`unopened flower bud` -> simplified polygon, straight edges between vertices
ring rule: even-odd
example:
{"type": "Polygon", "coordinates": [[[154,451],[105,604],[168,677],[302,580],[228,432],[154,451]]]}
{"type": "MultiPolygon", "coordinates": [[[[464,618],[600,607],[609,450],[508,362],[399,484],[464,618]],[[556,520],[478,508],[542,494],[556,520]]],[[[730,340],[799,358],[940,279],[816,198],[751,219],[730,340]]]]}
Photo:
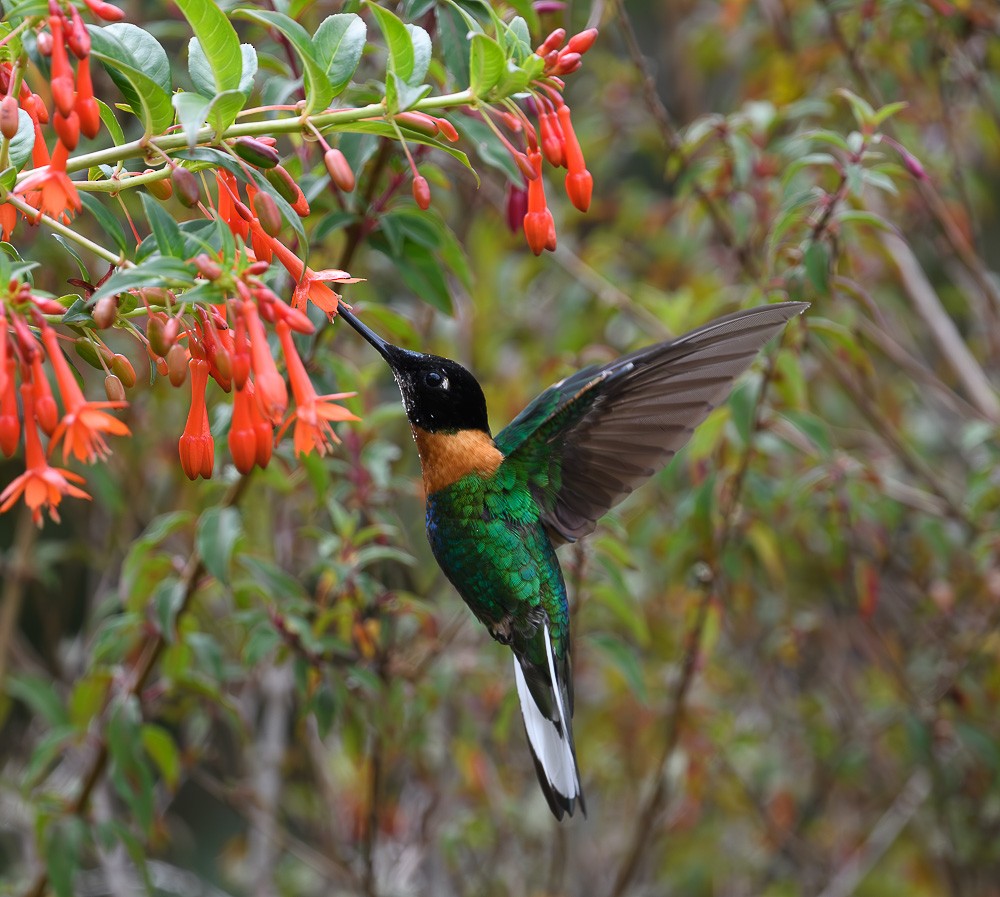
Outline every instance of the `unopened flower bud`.
{"type": "Polygon", "coordinates": [[[253,206],[257,219],[265,233],[274,238],[281,232],[283,221],[277,205],[272,196],[266,192],[260,191],[253,197],[253,206]]]}
{"type": "Polygon", "coordinates": [[[98,329],[106,329],[114,324],[117,314],[118,302],[116,296],[103,296],[94,306],[92,314],[95,324],[98,329]]]}
{"type": "Polygon", "coordinates": [[[12,95],[8,94],[0,103],[0,133],[8,140],[12,140],[16,137],[19,127],[19,106],[16,98],[12,95]]]}
{"type": "Polygon", "coordinates": [[[427,179],[419,175],[414,178],[412,186],[412,190],[415,201],[420,209],[425,210],[429,208],[431,201],[431,194],[427,179]]]}
{"type": "Polygon", "coordinates": [[[232,146],[237,155],[245,161],[261,169],[270,169],[279,164],[280,158],[274,147],[267,144],[256,138],[243,136],[233,141],[232,146]]]}
{"type": "Polygon", "coordinates": [[[342,151],[336,148],[330,148],[324,155],[324,164],[333,183],[341,190],[349,193],[355,189],[356,182],[355,175],[342,151]]]}
{"type": "Polygon", "coordinates": [[[562,44],[566,35],[565,29],[561,28],[557,28],[551,32],[536,50],[536,54],[544,58],[551,52],[557,50],[562,44]]]}
{"type": "Polygon", "coordinates": [[[199,275],[207,280],[212,281],[218,280],[222,275],[223,272],[220,264],[205,253],[200,253],[193,259],[193,263],[199,275]]]}
{"type": "Polygon", "coordinates": [[[86,337],[81,337],[75,340],[74,347],[78,356],[87,363],[96,369],[103,370],[111,362],[112,354],[109,350],[86,337]]]}
{"type": "MultiPolygon", "coordinates": [[[[164,201],[169,200],[173,194],[173,188],[169,178],[160,178],[146,182],[146,187],[150,194],[159,200],[164,201]]],[[[153,169],[146,169],[145,174],[151,173],[153,169]]]]}
{"type": "Polygon", "coordinates": [[[128,388],[132,388],[136,382],[136,376],[134,368],[128,358],[120,353],[116,353],[112,357],[110,365],[112,371],[122,382],[128,388]]]}
{"type": "Polygon", "coordinates": [[[598,35],[598,29],[594,28],[589,28],[571,37],[567,44],[567,49],[571,52],[577,53],[581,55],[585,54],[592,46],[598,35]]]}
{"type": "Polygon", "coordinates": [[[184,207],[193,208],[200,203],[200,190],[197,178],[191,171],[180,166],[175,166],[172,171],[170,176],[175,194],[184,207]]]}
{"type": "Polygon", "coordinates": [[[104,384],[106,395],[109,401],[116,402],[126,401],[126,394],[125,389],[119,377],[113,374],[109,374],[105,378],[104,384]]]}
{"type": "Polygon", "coordinates": [[[175,387],[180,387],[186,380],[188,368],[188,351],[177,342],[168,351],[166,360],[167,364],[167,373],[170,383],[175,387]]]}
{"type": "Polygon", "coordinates": [[[36,37],[36,46],[40,55],[47,57],[51,56],[53,43],[51,32],[45,31],[40,31],[36,37]]]}
{"type": "Polygon", "coordinates": [[[430,137],[437,136],[439,129],[436,118],[421,112],[411,111],[398,113],[395,117],[396,122],[400,125],[430,137]]]}
{"type": "Polygon", "coordinates": [[[453,124],[448,120],[444,118],[437,118],[436,121],[439,127],[441,134],[450,142],[456,142],[460,139],[457,131],[453,124]]]}

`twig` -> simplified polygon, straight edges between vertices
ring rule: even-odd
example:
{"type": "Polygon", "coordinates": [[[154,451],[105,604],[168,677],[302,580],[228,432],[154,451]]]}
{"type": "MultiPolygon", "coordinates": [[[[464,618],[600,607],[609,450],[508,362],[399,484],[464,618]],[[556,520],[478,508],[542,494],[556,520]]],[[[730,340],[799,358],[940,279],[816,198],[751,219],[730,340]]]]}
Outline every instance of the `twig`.
{"type": "MultiPolygon", "coordinates": [[[[86,811],[94,791],[106,772],[110,757],[109,744],[102,738],[82,779],[80,790],[67,807],[67,814],[79,816],[86,811]]],[[[166,635],[160,631],[148,638],[133,669],[125,693],[127,697],[136,697],[140,695],[168,644],[166,635]]],[[[197,548],[193,548],[181,578],[183,598],[176,617],[181,618],[188,608],[204,571],[204,563],[197,548]]],[[[49,882],[47,870],[43,868],[37,874],[35,878],[22,893],[22,897],[43,897],[49,882]]],[[[249,481],[249,476],[244,476],[234,483],[222,500],[220,507],[234,506],[242,496],[249,481]]],[[[106,707],[111,703],[113,695],[110,689],[104,702],[106,707]]]]}
{"type": "Polygon", "coordinates": [[[711,598],[713,594],[710,583],[706,583],[697,606],[695,618],[685,635],[687,647],[682,664],[680,676],[675,684],[669,703],[672,709],[667,719],[664,747],[654,774],[655,784],[636,816],[628,848],[624,858],[620,864],[610,893],[612,897],[623,897],[639,869],[640,862],[655,832],[655,821],[666,804],[669,795],[667,783],[667,767],[678,742],[686,704],[686,698],[694,678],[696,662],[701,650],[701,642],[711,598]]]}
{"type": "MultiPolygon", "coordinates": [[[[623,0],[615,0],[615,18],[626,44],[632,62],[641,76],[643,93],[646,105],[661,134],[669,155],[676,155],[685,162],[682,142],[671,116],[659,97],[654,79],[642,53],[623,0]]],[[[734,252],[741,267],[746,275],[755,281],[759,275],[759,271],[753,258],[746,246],[739,243],[734,232],[712,198],[698,183],[694,182],[690,188],[705,210],[721,243],[734,252]]]]}
{"type": "Polygon", "coordinates": [[[853,853],[821,892],[818,897],[849,897],[876,863],[892,845],[931,792],[930,780],[925,770],[919,770],[911,776],[893,802],[876,824],[863,844],[853,853]]]}
{"type": "Polygon", "coordinates": [[[882,232],[879,237],[897,268],[918,315],[922,318],[946,361],[963,384],[973,405],[992,423],[1000,423],[1000,400],[982,368],[971,353],[945,309],[917,259],[907,243],[894,233],[882,232]]]}

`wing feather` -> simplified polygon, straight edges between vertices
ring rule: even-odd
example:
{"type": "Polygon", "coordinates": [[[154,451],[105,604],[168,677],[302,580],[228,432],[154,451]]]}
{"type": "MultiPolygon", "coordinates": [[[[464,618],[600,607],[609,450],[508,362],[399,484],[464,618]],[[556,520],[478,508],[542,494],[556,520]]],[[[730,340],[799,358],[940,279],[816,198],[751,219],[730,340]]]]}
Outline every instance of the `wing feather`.
{"type": "Polygon", "coordinates": [[[546,468],[535,490],[547,526],[556,540],[573,541],[593,530],[599,518],[649,476],[662,468],[687,441],[693,431],[728,394],[735,379],[749,367],[759,350],[792,318],[808,308],[807,303],[791,302],[758,307],[721,318],[680,338],[641,349],[600,368],[587,368],[543,392],[497,438],[497,444],[511,462],[524,461],[530,469],[546,468]]]}

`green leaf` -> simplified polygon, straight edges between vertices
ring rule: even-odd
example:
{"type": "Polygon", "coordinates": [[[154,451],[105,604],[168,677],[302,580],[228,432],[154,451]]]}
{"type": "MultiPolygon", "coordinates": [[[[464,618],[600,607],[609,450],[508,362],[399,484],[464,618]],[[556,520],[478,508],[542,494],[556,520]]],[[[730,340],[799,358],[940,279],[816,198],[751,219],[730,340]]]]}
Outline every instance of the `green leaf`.
{"type": "Polygon", "coordinates": [[[410,33],[404,23],[390,11],[376,4],[370,0],[366,0],[366,4],[373,14],[386,41],[389,55],[388,71],[395,74],[405,82],[409,82],[414,70],[415,60],[414,46],[410,33]]]}
{"type": "Polygon", "coordinates": [[[115,145],[118,146],[125,142],[124,132],[113,111],[106,103],[99,99],[97,99],[100,117],[102,122],[107,129],[115,145]]]}
{"type": "Polygon", "coordinates": [[[440,5],[436,9],[437,31],[437,40],[446,68],[458,86],[467,87],[470,81],[469,62],[469,26],[459,11],[449,5],[440,5]]]}
{"type": "Polygon", "coordinates": [[[221,582],[225,584],[229,584],[229,572],[234,545],[242,532],[242,522],[239,512],[234,508],[211,508],[204,512],[199,521],[196,543],[207,570],[221,582]]]}
{"type": "Polygon", "coordinates": [[[313,41],[317,60],[326,72],[334,97],[340,94],[349,84],[360,61],[367,38],[367,25],[361,17],[352,13],[342,13],[329,16],[321,23],[314,36],[313,41]]]}
{"type": "Polygon", "coordinates": [[[821,297],[829,294],[830,262],[829,250],[825,243],[817,241],[811,241],[808,246],[803,256],[803,264],[810,281],[821,297]]]}
{"type": "Polygon", "coordinates": [[[162,255],[180,259],[184,258],[184,240],[176,220],[160,204],[157,200],[147,193],[141,193],[141,199],[145,214],[151,226],[157,244],[162,255]]]}
{"type": "Polygon", "coordinates": [[[470,41],[470,86],[474,95],[480,98],[485,97],[505,73],[507,61],[503,51],[495,40],[483,34],[474,34],[470,41]]]}
{"type": "Polygon", "coordinates": [[[238,561],[253,577],[252,585],[272,599],[276,601],[295,599],[303,599],[307,596],[300,582],[270,561],[250,556],[241,556],[238,561]]]}
{"type": "Polygon", "coordinates": [[[175,641],[176,629],[176,617],[184,601],[185,591],[183,584],[175,578],[171,577],[161,581],[157,584],[150,597],[149,602],[152,606],[154,615],[162,635],[169,644],[175,641]]]}
{"type": "Polygon", "coordinates": [[[414,53],[414,62],[412,72],[406,80],[410,85],[421,83],[426,75],[432,56],[432,45],[430,37],[426,30],[419,26],[407,23],[406,27],[409,33],[414,53]]]}
{"type": "Polygon", "coordinates": [[[67,725],[69,721],[68,714],[63,702],[56,691],[53,680],[39,677],[26,676],[13,676],[8,679],[5,689],[8,695],[23,702],[37,715],[51,725],[67,725]]]}
{"type": "Polygon", "coordinates": [[[176,788],[180,775],[180,755],[176,744],[170,734],[160,726],[153,724],[146,724],[141,727],[141,738],[144,749],[156,765],[168,786],[172,789],[176,788]]]}
{"type": "Polygon", "coordinates": [[[9,143],[9,164],[15,169],[19,171],[31,157],[35,138],[34,128],[30,115],[19,107],[18,112],[18,132],[9,143]]]}
{"type": "Polygon", "coordinates": [[[195,276],[190,268],[179,260],[166,257],[154,257],[131,269],[118,270],[90,297],[91,306],[105,295],[114,295],[141,287],[160,286],[173,289],[178,289],[193,285],[195,276]]]}
{"type": "Polygon", "coordinates": [[[195,35],[189,45],[189,70],[198,90],[211,96],[226,91],[239,89],[243,73],[243,63],[238,36],[227,15],[216,3],[209,0],[174,0],[189,23],[195,35]],[[198,84],[194,69],[195,64],[199,69],[198,78],[205,82],[203,66],[207,66],[211,74],[211,89],[207,90],[198,84]]]}
{"type": "Polygon", "coordinates": [[[271,11],[241,8],[234,11],[233,16],[256,22],[275,29],[287,39],[298,56],[303,68],[303,85],[306,95],[305,114],[309,115],[327,108],[334,94],[332,85],[323,66],[318,62],[313,43],[307,31],[298,23],[281,13],[271,11]]]}
{"type": "Polygon", "coordinates": [[[106,237],[111,238],[119,252],[124,254],[128,251],[124,232],[118,219],[107,210],[99,198],[89,194],[80,192],[80,197],[83,208],[96,219],[106,237]]]}
{"type": "Polygon", "coordinates": [[[848,101],[852,112],[859,126],[871,125],[875,123],[876,113],[872,106],[865,100],[846,88],[839,88],[834,92],[848,101]]]}
{"type": "Polygon", "coordinates": [[[87,826],[79,816],[69,815],[53,821],[48,827],[45,834],[45,848],[44,852],[46,867],[51,885],[57,897],[73,897],[75,890],[73,886],[74,875],[80,867],[80,858],[87,835],[87,826]]]}
{"type": "Polygon", "coordinates": [[[173,122],[174,113],[170,99],[172,88],[170,65],[165,49],[147,32],[129,23],[120,22],[104,27],[88,26],[92,44],[92,54],[102,62],[134,113],[141,117],[146,135],[161,133],[173,122]]]}
{"type": "MultiPolygon", "coordinates": [[[[423,300],[450,316],[453,312],[452,298],[440,262],[430,250],[415,243],[406,241],[402,253],[398,255],[381,248],[393,261],[403,281],[423,300]]],[[[377,242],[373,242],[373,248],[380,249],[377,242]]]]}

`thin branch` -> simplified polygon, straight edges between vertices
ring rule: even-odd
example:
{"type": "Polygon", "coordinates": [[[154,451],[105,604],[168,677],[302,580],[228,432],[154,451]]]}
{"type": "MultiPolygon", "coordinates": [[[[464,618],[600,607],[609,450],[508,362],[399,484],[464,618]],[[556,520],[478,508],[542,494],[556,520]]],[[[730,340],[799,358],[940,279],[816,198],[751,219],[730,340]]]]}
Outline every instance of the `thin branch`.
{"type": "MultiPolygon", "coordinates": [[[[166,635],[160,631],[147,637],[124,691],[127,697],[139,697],[168,644],[166,635]]],[[[102,780],[110,759],[109,744],[102,738],[83,777],[77,796],[68,804],[67,811],[69,815],[81,816],[86,812],[95,789],[102,780]]],[[[183,598],[177,613],[178,619],[187,611],[205,568],[203,560],[197,548],[193,548],[181,578],[183,598]]],[[[239,502],[249,482],[249,476],[243,476],[233,484],[220,503],[220,507],[230,507],[239,502]]],[[[22,897],[42,897],[45,893],[49,882],[47,870],[43,868],[37,874],[35,878],[22,893],[22,897]]],[[[114,696],[110,688],[105,700],[105,708],[110,705],[114,696]]]]}
{"type": "Polygon", "coordinates": [[[893,802],[876,824],[863,844],[852,854],[820,893],[819,897],[850,897],[865,877],[896,840],[931,792],[931,782],[925,770],[919,770],[910,777],[893,802]]]}

